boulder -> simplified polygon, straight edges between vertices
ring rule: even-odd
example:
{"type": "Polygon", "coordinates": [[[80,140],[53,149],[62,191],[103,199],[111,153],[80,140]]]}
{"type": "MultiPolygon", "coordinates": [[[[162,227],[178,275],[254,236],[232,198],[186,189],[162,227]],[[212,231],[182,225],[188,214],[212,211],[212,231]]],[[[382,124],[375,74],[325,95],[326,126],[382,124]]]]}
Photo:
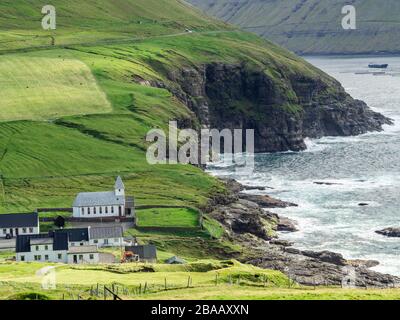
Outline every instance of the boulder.
{"type": "Polygon", "coordinates": [[[341,254],[328,251],[315,252],[313,251],[305,250],[307,251],[302,251],[302,255],[313,258],[317,260],[337,265],[341,265],[343,266],[347,265],[347,261],[345,260],[341,254]]]}
{"type": "Polygon", "coordinates": [[[297,226],[295,221],[288,218],[287,217],[279,216],[278,219],[278,231],[287,232],[297,232],[298,230],[297,226]]]}

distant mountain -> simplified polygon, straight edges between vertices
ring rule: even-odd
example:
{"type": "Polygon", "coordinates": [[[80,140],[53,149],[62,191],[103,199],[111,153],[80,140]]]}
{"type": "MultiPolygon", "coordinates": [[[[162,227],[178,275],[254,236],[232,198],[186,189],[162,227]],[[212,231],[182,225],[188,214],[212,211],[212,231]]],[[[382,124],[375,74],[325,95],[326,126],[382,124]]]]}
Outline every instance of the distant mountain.
{"type": "Polygon", "coordinates": [[[379,1],[375,0],[354,0],[350,1],[344,0],[188,0],[193,4],[210,14],[237,25],[248,31],[252,31],[285,47],[300,54],[337,54],[374,53],[389,53],[400,52],[400,1],[396,0],[379,1]],[[349,4],[354,5],[357,13],[357,30],[344,30],[341,25],[342,15],[342,7],[349,4]]]}

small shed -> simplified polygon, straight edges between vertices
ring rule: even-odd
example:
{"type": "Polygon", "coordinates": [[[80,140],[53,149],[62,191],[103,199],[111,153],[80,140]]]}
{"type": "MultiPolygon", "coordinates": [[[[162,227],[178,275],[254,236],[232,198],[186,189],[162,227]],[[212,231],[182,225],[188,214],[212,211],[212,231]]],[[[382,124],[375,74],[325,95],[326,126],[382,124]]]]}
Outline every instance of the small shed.
{"type": "Polygon", "coordinates": [[[141,261],[155,263],[157,260],[157,251],[156,246],[152,245],[138,245],[136,246],[127,246],[125,247],[125,251],[130,251],[139,256],[139,260],[141,261]]]}
{"type": "Polygon", "coordinates": [[[166,263],[169,264],[184,264],[188,263],[184,260],[176,256],[174,256],[166,260],[166,263]]]}

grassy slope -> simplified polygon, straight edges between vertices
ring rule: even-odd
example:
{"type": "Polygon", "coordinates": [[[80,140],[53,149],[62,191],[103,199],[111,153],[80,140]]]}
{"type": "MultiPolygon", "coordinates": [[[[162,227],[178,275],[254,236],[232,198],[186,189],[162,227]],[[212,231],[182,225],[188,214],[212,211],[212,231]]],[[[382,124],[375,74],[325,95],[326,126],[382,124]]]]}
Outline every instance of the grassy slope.
{"type": "Polygon", "coordinates": [[[166,227],[189,228],[195,228],[199,226],[199,214],[196,210],[192,209],[182,208],[157,208],[153,209],[138,210],[136,211],[137,221],[137,225],[140,227],[166,227]]]}
{"type": "Polygon", "coordinates": [[[76,114],[61,118],[49,123],[30,121],[1,123],[0,148],[0,212],[29,211],[39,207],[69,207],[76,192],[102,190],[111,186],[115,175],[122,174],[126,180],[127,192],[135,195],[138,204],[179,205],[198,207],[205,204],[209,193],[222,188],[214,179],[202,173],[200,169],[187,166],[149,166],[145,159],[145,133],[156,127],[166,128],[169,119],[193,119],[192,113],[166,90],[139,85],[133,81],[134,77],[168,82],[165,75],[168,70],[214,61],[235,62],[245,61],[273,75],[280,88],[292,94],[281,71],[289,73],[307,74],[312,77],[323,77],[327,82],[332,81],[319,71],[288,52],[247,33],[234,31],[219,22],[204,17],[175,0],[152,1],[132,0],[122,8],[105,0],[86,1],[83,7],[79,1],[55,1],[59,26],[55,33],[56,43],[72,41],[76,45],[37,48],[37,37],[41,36],[40,22],[37,27],[39,1],[1,2],[0,7],[2,13],[0,42],[8,43],[0,48],[4,50],[1,59],[61,59],[83,63],[91,70],[99,87],[105,94],[113,109],[106,114],[101,108],[98,113],[90,115],[79,115],[80,111],[75,109],[76,114]],[[142,35],[142,27],[149,22],[145,40],[128,41],[119,37],[142,35]],[[81,30],[97,30],[92,43],[80,35],[81,30]],[[175,34],[182,31],[187,27],[197,28],[195,34],[175,34]],[[19,41],[7,42],[7,38],[18,33],[19,41]],[[106,39],[119,40],[112,43],[104,43],[106,39]],[[105,7],[108,15],[100,14],[105,7]],[[18,50],[21,46],[30,50],[18,50]]]}
{"type": "MultiPolygon", "coordinates": [[[[77,267],[60,265],[56,266],[57,290],[44,290],[40,288],[41,278],[36,275],[36,271],[43,267],[43,264],[33,263],[16,263],[10,264],[0,263],[0,276],[2,280],[0,288],[0,300],[28,292],[37,292],[45,295],[52,299],[61,299],[63,295],[67,299],[71,299],[71,292],[76,300],[77,293],[83,298],[89,298],[90,288],[96,288],[97,284],[104,285],[114,284],[119,287],[120,295],[125,299],[198,299],[202,300],[213,299],[253,299],[282,300],[287,299],[302,300],[325,299],[331,300],[340,299],[352,300],[379,299],[391,299],[396,300],[400,298],[400,289],[374,290],[345,290],[337,288],[320,288],[316,289],[304,287],[291,283],[289,288],[289,279],[278,271],[260,269],[253,266],[240,264],[234,261],[223,261],[201,260],[187,265],[145,265],[146,268],[152,268],[155,272],[139,272],[144,265],[138,264],[129,264],[117,266],[81,266],[77,267]],[[143,294],[144,283],[147,283],[147,292],[143,294]],[[187,288],[189,275],[191,279],[191,287],[187,288]],[[168,291],[165,291],[165,278],[167,282],[168,291]],[[138,290],[141,285],[142,294],[138,294],[138,290]],[[122,288],[130,290],[124,293],[122,288]]],[[[104,299],[101,294],[98,299],[104,299]]]]}
{"type": "Polygon", "coordinates": [[[170,0],[117,0],[113,1],[103,0],[88,0],[83,3],[78,0],[65,1],[61,0],[53,0],[51,4],[57,8],[57,30],[53,32],[43,31],[40,22],[42,18],[41,9],[44,4],[40,1],[21,0],[17,2],[10,0],[1,1],[0,8],[1,15],[0,19],[0,41],[2,50],[10,50],[20,48],[30,48],[34,46],[48,46],[52,43],[51,36],[55,37],[57,45],[80,43],[88,44],[103,41],[111,41],[144,37],[166,35],[184,32],[185,28],[191,28],[197,30],[212,30],[219,29],[223,23],[205,17],[189,8],[180,1],[170,0]]]}
{"type": "Polygon", "coordinates": [[[400,30],[400,3],[396,0],[379,1],[371,0],[356,0],[351,2],[357,9],[357,31],[344,31],[341,26],[341,8],[350,3],[345,0],[338,0],[334,1],[328,0],[283,0],[279,1],[269,0],[241,0],[237,1],[217,0],[188,0],[192,3],[203,9],[208,13],[260,35],[294,51],[304,53],[373,53],[378,51],[399,52],[400,48],[400,40],[396,35],[400,30]]]}
{"type": "Polygon", "coordinates": [[[2,96],[0,121],[21,120],[42,120],[71,115],[110,112],[112,108],[105,95],[99,88],[89,68],[79,60],[55,58],[16,56],[0,56],[0,85],[2,89],[2,96]]]}

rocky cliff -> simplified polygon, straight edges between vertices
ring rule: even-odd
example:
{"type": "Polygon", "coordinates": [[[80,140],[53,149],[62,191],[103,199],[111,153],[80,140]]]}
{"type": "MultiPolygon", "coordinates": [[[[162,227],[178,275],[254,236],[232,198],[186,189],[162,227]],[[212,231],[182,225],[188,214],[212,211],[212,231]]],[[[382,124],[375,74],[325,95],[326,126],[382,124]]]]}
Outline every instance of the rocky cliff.
{"type": "Polygon", "coordinates": [[[325,75],[317,76],[311,76],[285,69],[275,68],[271,70],[256,67],[246,63],[236,64],[219,63],[215,62],[191,68],[187,67],[172,71],[168,73],[168,79],[175,84],[170,86],[170,90],[194,112],[203,125],[221,130],[225,128],[255,129],[255,152],[299,151],[306,148],[304,141],[305,137],[315,138],[326,136],[345,136],[356,135],[368,132],[381,130],[383,124],[389,124],[390,120],[368,108],[364,102],[355,100],[348,95],[337,81],[325,75]]]}
{"type": "Polygon", "coordinates": [[[293,206],[294,204],[285,202],[263,195],[251,195],[241,192],[246,188],[233,180],[224,180],[227,187],[228,193],[222,194],[211,201],[208,215],[217,220],[224,226],[226,237],[242,245],[245,249],[243,255],[240,260],[263,268],[280,270],[286,274],[293,280],[304,285],[325,285],[386,288],[400,287],[400,278],[393,276],[372,271],[370,268],[380,263],[372,260],[347,260],[340,254],[327,251],[318,252],[307,250],[299,250],[292,247],[292,243],[278,239],[277,231],[293,232],[297,231],[295,222],[265,210],[277,207],[293,206]]]}

